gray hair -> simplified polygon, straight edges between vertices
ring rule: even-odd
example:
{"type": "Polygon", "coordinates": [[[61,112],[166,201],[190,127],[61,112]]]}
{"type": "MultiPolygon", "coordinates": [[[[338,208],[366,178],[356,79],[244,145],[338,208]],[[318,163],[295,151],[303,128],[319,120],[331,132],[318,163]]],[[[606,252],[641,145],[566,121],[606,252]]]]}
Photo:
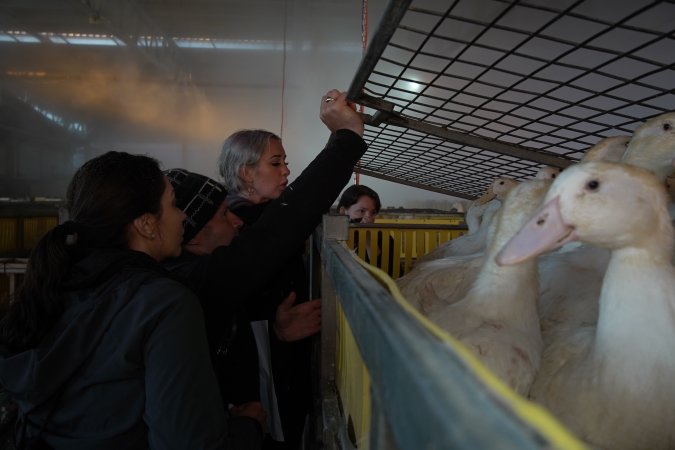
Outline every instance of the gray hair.
{"type": "Polygon", "coordinates": [[[246,192],[247,186],[241,176],[242,169],[247,166],[256,166],[267,148],[271,139],[282,140],[276,134],[262,129],[247,129],[235,132],[224,141],[218,161],[219,172],[228,191],[235,193],[246,192]]]}

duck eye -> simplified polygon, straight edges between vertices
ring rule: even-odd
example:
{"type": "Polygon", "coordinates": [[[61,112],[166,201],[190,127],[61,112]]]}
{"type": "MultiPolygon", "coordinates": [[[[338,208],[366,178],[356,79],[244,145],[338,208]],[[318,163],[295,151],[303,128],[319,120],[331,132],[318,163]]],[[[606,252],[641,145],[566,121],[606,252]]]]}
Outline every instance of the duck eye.
{"type": "Polygon", "coordinates": [[[668,131],[672,129],[673,128],[671,123],[667,122],[665,122],[662,127],[664,131],[668,131]]]}
{"type": "Polygon", "coordinates": [[[587,183],[587,188],[592,191],[594,191],[598,189],[600,184],[599,181],[595,180],[592,180],[587,183]]]}
{"type": "Polygon", "coordinates": [[[551,175],[552,180],[553,179],[555,179],[557,175],[554,173],[551,175]]]}
{"type": "Polygon", "coordinates": [[[505,183],[502,181],[500,181],[499,184],[502,185],[505,183]]]}

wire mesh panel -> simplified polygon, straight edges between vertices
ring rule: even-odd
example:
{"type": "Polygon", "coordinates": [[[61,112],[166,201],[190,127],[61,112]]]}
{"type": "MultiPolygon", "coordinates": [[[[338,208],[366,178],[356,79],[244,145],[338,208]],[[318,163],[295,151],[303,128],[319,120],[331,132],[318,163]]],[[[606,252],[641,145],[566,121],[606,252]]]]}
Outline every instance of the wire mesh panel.
{"type": "Polygon", "coordinates": [[[542,165],[564,167],[582,158],[584,151],[604,137],[630,134],[643,120],[675,108],[675,2],[639,0],[572,0],[548,1],[456,0],[392,1],[350,88],[349,97],[366,106],[370,120],[365,135],[370,147],[360,164],[360,173],[470,199],[480,196],[496,176],[507,176],[520,180],[533,177],[542,165]]]}

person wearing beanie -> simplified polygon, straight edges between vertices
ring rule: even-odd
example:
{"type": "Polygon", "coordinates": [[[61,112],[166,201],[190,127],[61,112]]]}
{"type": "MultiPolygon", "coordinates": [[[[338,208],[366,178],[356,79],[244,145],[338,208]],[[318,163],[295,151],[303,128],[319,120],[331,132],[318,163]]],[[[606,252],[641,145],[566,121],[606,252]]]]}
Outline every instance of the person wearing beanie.
{"type": "Polygon", "coordinates": [[[205,176],[182,169],[172,169],[164,172],[174,188],[177,206],[187,215],[184,225],[183,244],[190,242],[201,229],[210,221],[225,199],[227,192],[221,184],[205,176]]]}
{"type": "MultiPolygon", "coordinates": [[[[363,124],[360,117],[346,100],[346,94],[331,89],[322,99],[320,117],[332,133],[327,145],[279,198],[269,203],[264,214],[255,224],[237,236],[241,221],[229,212],[223,187],[207,177],[180,169],[171,169],[167,174],[176,192],[177,205],[187,213],[182,256],[165,262],[165,267],[186,279],[201,301],[206,320],[207,334],[213,355],[229,351],[241,328],[237,316],[245,308],[269,308],[269,304],[251,304],[264,287],[264,281],[274,275],[312,233],[350,178],[354,166],[365,152],[366,144],[362,138],[363,124]]],[[[288,320],[294,298],[290,296],[283,304],[284,319],[288,320]]],[[[263,411],[254,408],[250,411],[234,410],[244,416],[259,418],[263,411]]],[[[318,303],[299,309],[310,308],[308,315],[318,318],[318,303]]],[[[232,386],[224,386],[221,378],[221,392],[233,392],[232,386]]],[[[253,376],[252,384],[257,383],[257,368],[253,376]]],[[[273,308],[268,314],[276,315],[273,308]]]]}
{"type": "MultiPolygon", "coordinates": [[[[209,292],[208,295],[200,294],[212,363],[220,389],[221,402],[230,415],[228,427],[232,439],[240,449],[257,449],[261,447],[266,416],[258,394],[256,348],[251,343],[253,336],[249,323],[234,305],[219,300],[219,292],[209,292]]],[[[225,199],[226,191],[219,183],[205,176],[182,169],[172,169],[164,172],[174,189],[176,204],[186,215],[182,244],[184,251],[181,258],[167,263],[167,268],[189,278],[197,257],[211,254],[217,247],[228,245],[236,235],[242,222],[229,211],[225,199]]]]}

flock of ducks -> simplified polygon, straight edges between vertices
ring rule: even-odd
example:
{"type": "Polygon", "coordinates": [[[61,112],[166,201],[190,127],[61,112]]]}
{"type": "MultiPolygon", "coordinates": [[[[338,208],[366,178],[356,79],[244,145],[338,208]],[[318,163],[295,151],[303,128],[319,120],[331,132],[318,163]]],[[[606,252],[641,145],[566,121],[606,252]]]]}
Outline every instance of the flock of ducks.
{"type": "Polygon", "coordinates": [[[398,282],[402,292],[416,308],[467,346],[487,367],[519,393],[545,406],[579,437],[597,449],[675,449],[675,281],[672,201],[665,184],[675,167],[675,113],[671,112],[645,122],[632,135],[605,139],[588,151],[582,161],[558,173],[549,169],[541,171],[536,178],[519,183],[498,178],[492,186],[493,198],[477,203],[466,212],[473,231],[425,258],[398,282]],[[482,247],[472,236],[482,236],[482,247]]]}
{"type": "Polygon", "coordinates": [[[465,220],[468,230],[467,234],[458,239],[449,240],[419,259],[419,263],[452,256],[457,256],[474,254],[485,250],[490,223],[501,207],[503,199],[510,190],[518,184],[515,180],[505,177],[498,177],[493,182],[485,194],[471,205],[465,215],[465,220]]]}

